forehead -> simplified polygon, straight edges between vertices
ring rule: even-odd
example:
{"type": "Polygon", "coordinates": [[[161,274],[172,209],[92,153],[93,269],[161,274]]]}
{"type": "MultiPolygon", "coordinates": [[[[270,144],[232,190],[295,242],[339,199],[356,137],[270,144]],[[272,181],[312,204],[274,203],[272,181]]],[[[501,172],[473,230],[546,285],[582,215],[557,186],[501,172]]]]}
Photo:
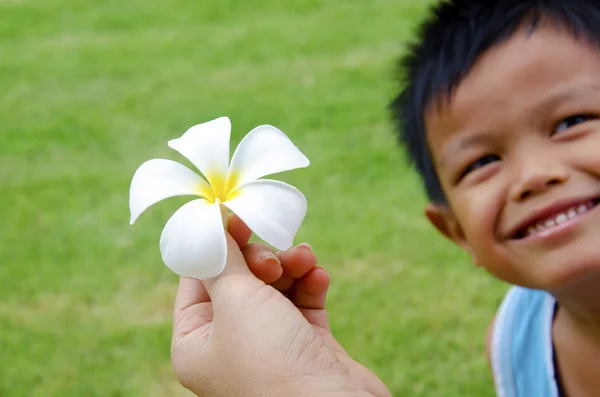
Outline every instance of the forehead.
{"type": "Polygon", "coordinates": [[[522,119],[535,110],[540,108],[540,103],[550,101],[554,98],[565,97],[600,83],[600,51],[581,39],[576,39],[568,32],[552,27],[541,27],[533,33],[517,32],[511,38],[489,50],[480,58],[454,91],[449,101],[443,98],[430,106],[426,111],[425,120],[427,138],[436,166],[443,162],[446,149],[466,134],[484,131],[493,132],[512,120],[522,119]]]}

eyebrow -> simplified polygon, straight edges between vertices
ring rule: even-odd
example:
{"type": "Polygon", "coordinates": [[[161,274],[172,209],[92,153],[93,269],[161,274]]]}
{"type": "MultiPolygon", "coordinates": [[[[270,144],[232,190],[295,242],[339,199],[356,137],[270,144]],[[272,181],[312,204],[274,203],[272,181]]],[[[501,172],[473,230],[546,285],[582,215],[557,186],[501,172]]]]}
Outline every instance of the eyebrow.
{"type": "MultiPolygon", "coordinates": [[[[600,91],[600,85],[594,84],[582,84],[578,82],[579,88],[574,88],[572,84],[563,88],[554,91],[544,97],[531,107],[532,113],[549,112],[555,109],[559,104],[575,97],[600,91]]],[[[471,134],[466,137],[457,139],[451,142],[445,149],[440,158],[439,166],[443,167],[448,161],[448,159],[452,153],[463,150],[466,148],[474,146],[482,146],[488,139],[487,135],[489,135],[490,131],[482,131],[471,134]]]]}
{"type": "Polygon", "coordinates": [[[452,141],[444,150],[440,158],[439,166],[442,167],[447,163],[451,154],[469,147],[476,146],[481,146],[488,140],[487,136],[490,132],[477,132],[466,137],[457,139],[452,141]]]}
{"type": "Polygon", "coordinates": [[[561,103],[567,100],[600,91],[600,86],[593,83],[588,83],[582,84],[581,82],[577,82],[577,84],[571,84],[549,93],[535,104],[532,106],[532,110],[537,111],[549,111],[553,110],[561,103]],[[577,85],[579,87],[573,87],[573,85],[577,85]]]}

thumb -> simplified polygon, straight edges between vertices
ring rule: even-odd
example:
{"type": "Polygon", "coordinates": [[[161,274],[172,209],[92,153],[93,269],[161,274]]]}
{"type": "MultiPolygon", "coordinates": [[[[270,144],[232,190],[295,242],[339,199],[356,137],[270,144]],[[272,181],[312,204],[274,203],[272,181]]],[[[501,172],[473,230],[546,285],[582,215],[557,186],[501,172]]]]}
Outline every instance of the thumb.
{"type": "Polygon", "coordinates": [[[223,271],[218,275],[210,279],[204,280],[203,283],[209,296],[214,306],[220,306],[222,301],[228,301],[234,292],[237,294],[242,293],[245,295],[257,290],[265,285],[262,281],[255,277],[248,267],[236,241],[230,234],[226,232],[227,252],[226,264],[223,271]]]}

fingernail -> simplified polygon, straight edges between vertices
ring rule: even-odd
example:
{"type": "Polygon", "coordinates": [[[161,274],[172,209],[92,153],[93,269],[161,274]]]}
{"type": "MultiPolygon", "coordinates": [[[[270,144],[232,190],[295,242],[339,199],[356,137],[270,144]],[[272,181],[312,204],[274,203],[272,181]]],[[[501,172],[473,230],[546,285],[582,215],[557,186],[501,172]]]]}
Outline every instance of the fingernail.
{"type": "Polygon", "coordinates": [[[264,261],[275,261],[278,263],[279,263],[279,259],[278,258],[274,253],[270,252],[263,252],[260,254],[260,258],[264,261]]]}
{"type": "Polygon", "coordinates": [[[312,251],[312,247],[307,243],[305,242],[298,244],[296,248],[306,248],[312,251]]]}

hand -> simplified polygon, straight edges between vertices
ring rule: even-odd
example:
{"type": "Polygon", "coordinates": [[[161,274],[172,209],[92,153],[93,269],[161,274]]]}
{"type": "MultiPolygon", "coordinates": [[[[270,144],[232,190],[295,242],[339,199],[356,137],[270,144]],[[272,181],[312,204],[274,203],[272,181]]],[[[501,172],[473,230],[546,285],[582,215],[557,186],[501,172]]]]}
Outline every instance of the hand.
{"type": "Polygon", "coordinates": [[[194,279],[181,278],[175,306],[172,351],[173,366],[180,382],[199,396],[223,397],[312,396],[390,396],[389,391],[375,375],[349,357],[332,336],[324,307],[330,277],[324,269],[316,265],[316,258],[309,247],[304,245],[276,254],[265,244],[257,243],[247,244],[252,232],[236,217],[231,217],[229,223],[227,264],[223,273],[213,279],[202,282],[194,279]]]}

